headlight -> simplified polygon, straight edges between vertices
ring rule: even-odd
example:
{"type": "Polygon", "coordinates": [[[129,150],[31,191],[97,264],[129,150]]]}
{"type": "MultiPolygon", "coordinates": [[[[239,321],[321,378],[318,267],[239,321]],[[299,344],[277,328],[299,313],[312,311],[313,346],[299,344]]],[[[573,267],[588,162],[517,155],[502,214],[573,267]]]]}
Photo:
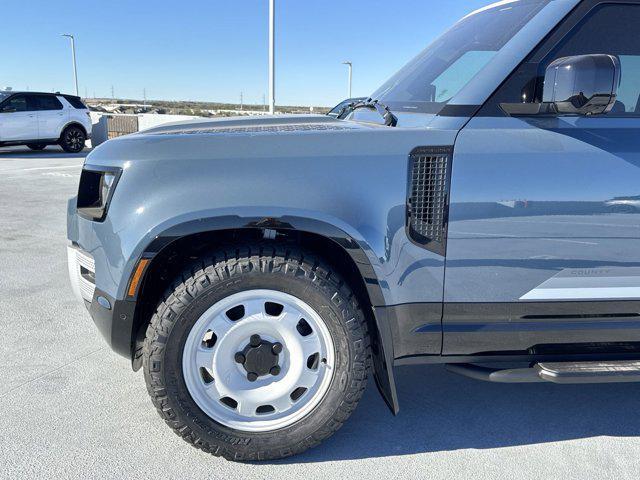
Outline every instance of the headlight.
{"type": "Polygon", "coordinates": [[[94,221],[103,221],[106,217],[108,206],[121,172],[121,168],[109,167],[97,167],[86,165],[82,170],[77,200],[77,210],[79,215],[94,221]]]}

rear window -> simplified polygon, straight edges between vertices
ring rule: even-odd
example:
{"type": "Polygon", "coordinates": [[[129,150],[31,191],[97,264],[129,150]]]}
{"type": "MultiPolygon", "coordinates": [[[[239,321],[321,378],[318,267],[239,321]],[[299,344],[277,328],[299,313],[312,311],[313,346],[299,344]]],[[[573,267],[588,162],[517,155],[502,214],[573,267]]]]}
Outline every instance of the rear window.
{"type": "Polygon", "coordinates": [[[79,109],[87,109],[86,105],[85,105],[79,97],[67,95],[63,95],[63,96],[74,108],[79,109]]]}

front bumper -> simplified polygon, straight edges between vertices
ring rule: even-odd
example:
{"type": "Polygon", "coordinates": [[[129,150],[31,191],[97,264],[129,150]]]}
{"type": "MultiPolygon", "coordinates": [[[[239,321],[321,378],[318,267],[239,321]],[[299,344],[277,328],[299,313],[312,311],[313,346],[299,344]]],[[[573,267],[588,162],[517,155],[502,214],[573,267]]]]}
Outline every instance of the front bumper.
{"type": "Polygon", "coordinates": [[[95,291],[95,262],[92,256],[74,245],[69,245],[67,249],[68,270],[72,289],[76,298],[88,308],[93,299],[95,291]]]}
{"type": "Polygon", "coordinates": [[[133,347],[132,330],[136,305],[134,301],[117,300],[95,287],[95,263],[93,257],[76,245],[71,245],[67,247],[68,267],[71,285],[75,296],[88,310],[96,326],[112,350],[127,358],[132,359],[133,347]]]}

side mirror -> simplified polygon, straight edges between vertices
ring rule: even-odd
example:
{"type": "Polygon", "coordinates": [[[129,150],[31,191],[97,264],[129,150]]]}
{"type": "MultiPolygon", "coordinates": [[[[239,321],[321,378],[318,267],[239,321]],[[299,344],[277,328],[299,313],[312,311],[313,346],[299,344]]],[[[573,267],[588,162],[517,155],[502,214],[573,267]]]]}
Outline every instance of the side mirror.
{"type": "Polygon", "coordinates": [[[543,104],[550,104],[557,113],[564,114],[593,115],[608,113],[613,107],[616,101],[617,91],[620,81],[621,69],[619,59],[613,55],[601,54],[592,54],[566,57],[560,58],[552,62],[546,69],[543,93],[543,104]]]}

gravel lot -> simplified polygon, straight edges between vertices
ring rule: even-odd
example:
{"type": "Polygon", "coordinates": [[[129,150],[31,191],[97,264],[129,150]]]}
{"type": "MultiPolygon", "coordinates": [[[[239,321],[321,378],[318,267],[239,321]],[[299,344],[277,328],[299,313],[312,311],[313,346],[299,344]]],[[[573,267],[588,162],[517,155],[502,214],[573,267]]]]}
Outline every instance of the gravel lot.
{"type": "Polygon", "coordinates": [[[67,282],[65,250],[65,209],[67,199],[75,194],[83,155],[67,155],[51,147],[41,153],[20,149],[0,149],[0,324],[3,332],[0,351],[0,478],[132,478],[309,479],[314,478],[475,479],[637,479],[640,472],[640,384],[577,386],[486,384],[450,374],[441,367],[405,367],[396,370],[402,412],[396,419],[391,416],[371,383],[357,412],[335,436],[318,448],[295,458],[264,464],[238,465],[201,453],[180,440],[160,420],[147,397],[142,375],[131,372],[129,362],[108,351],[84,308],[75,302],[67,282]]]}

